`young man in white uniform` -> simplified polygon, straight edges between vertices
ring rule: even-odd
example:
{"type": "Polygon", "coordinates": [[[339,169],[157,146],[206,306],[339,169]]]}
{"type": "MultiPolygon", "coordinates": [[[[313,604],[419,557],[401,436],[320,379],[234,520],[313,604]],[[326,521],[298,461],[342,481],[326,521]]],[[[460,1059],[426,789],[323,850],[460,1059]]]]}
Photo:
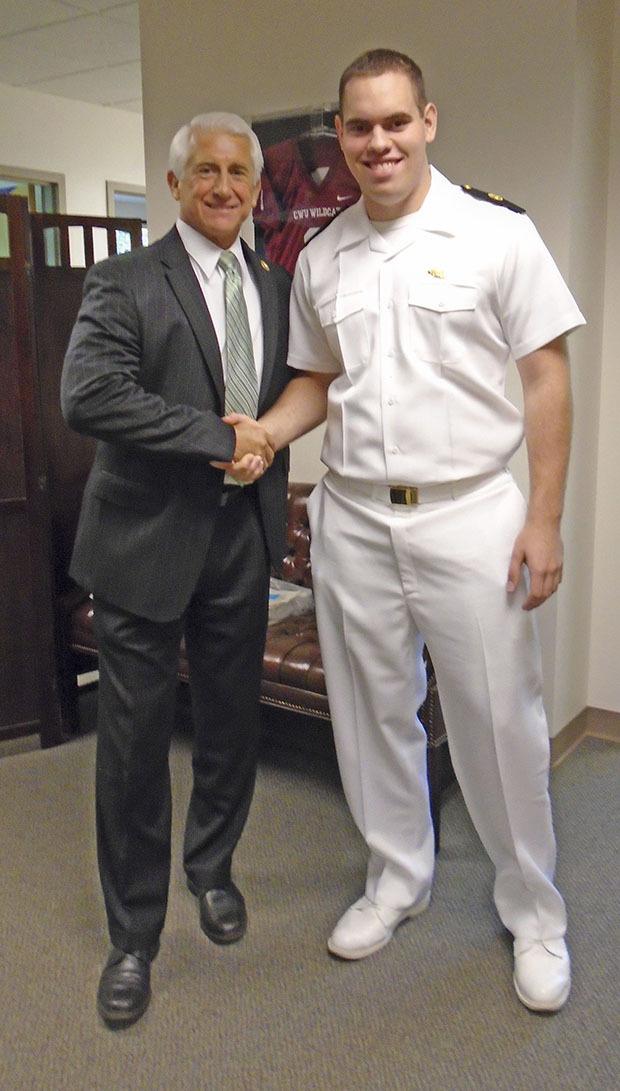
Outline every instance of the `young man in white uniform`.
{"type": "Polygon", "coordinates": [[[494,898],[500,917],[515,938],[515,988],[521,1001],[534,1010],[558,1010],[571,989],[564,902],[553,883],[555,844],[548,791],[549,743],[542,701],[539,650],[531,612],[556,590],[562,574],[561,515],[570,436],[570,392],[564,334],[585,322],[530,219],[498,198],[463,191],[428,165],[427,148],[436,134],[436,107],[426,101],[421,73],[409,57],[378,49],[356,60],[342,76],[338,134],[346,160],[363,195],[309,244],[298,261],[293,287],[289,364],[301,371],[263,420],[277,449],[328,416],[322,457],[329,470],[310,498],[313,581],[331,712],[342,778],[349,805],[370,850],[365,894],[340,920],[328,942],[331,953],[355,960],[384,947],[401,921],[427,908],[435,857],[427,791],[425,734],[415,714],[425,697],[424,641],[434,662],[454,767],[475,826],[496,868],[494,898]],[[531,494],[527,506],[506,467],[525,435],[529,461],[531,494]],[[504,394],[507,365],[516,359],[525,394],[523,415],[504,394]]]}

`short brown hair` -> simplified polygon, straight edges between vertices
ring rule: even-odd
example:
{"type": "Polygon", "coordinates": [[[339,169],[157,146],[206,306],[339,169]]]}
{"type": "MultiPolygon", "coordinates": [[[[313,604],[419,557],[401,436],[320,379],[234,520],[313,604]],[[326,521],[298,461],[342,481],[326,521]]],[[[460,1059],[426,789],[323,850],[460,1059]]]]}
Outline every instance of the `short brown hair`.
{"type": "Polygon", "coordinates": [[[423,75],[421,69],[409,56],[391,49],[374,49],[366,52],[355,59],[344,71],[340,79],[339,88],[339,109],[342,116],[344,94],[346,86],[351,79],[358,77],[370,77],[382,75],[391,71],[402,72],[410,78],[415,92],[418,107],[421,113],[427,103],[423,75]]]}

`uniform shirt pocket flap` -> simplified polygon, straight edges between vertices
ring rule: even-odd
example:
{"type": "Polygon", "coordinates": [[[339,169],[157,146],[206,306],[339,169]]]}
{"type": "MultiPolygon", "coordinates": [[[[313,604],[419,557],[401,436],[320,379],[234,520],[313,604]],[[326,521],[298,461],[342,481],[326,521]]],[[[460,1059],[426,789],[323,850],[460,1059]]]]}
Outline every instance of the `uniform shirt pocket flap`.
{"type": "Polygon", "coordinates": [[[362,290],[335,296],[318,305],[319,318],[322,326],[330,325],[342,321],[346,318],[364,309],[365,294],[362,290]]]}
{"type": "Polygon", "coordinates": [[[474,285],[452,283],[441,279],[430,279],[410,284],[408,294],[408,305],[419,307],[441,313],[446,312],[474,310],[477,304],[478,288],[474,285]]]}

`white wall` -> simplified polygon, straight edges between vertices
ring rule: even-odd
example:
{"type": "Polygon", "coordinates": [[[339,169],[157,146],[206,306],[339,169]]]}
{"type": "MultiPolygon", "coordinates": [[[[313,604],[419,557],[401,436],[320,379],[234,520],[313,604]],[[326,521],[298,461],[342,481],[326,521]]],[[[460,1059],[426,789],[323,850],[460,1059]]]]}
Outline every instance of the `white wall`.
{"type": "MultiPolygon", "coordinates": [[[[611,88],[611,100],[615,107],[612,111],[609,182],[607,193],[607,255],[603,339],[603,364],[600,394],[600,413],[594,561],[594,580],[590,650],[590,670],[588,702],[591,706],[620,711],[620,546],[620,231],[620,65],[620,3],[616,0],[613,73],[611,88]]],[[[596,190],[593,194],[593,204],[603,200],[606,193],[596,190]]]]}
{"type": "Polygon", "coordinates": [[[596,508],[597,448],[601,383],[606,230],[606,205],[610,131],[610,91],[614,3],[579,0],[576,6],[576,43],[572,91],[571,170],[567,192],[569,203],[569,278],[589,323],[572,340],[572,380],[574,400],[574,433],[564,523],[567,563],[561,592],[553,601],[556,618],[554,677],[554,721],[560,727],[578,714],[587,702],[590,649],[589,638],[591,612],[596,508]]]}
{"type": "Polygon", "coordinates": [[[143,128],[141,115],[71,100],[0,84],[0,162],[1,166],[48,171],[64,175],[66,180],[66,213],[86,215],[106,215],[106,180],[145,185],[143,128]]]}
{"type": "MultiPolygon", "coordinates": [[[[605,257],[605,208],[609,119],[609,51],[616,0],[521,0],[442,0],[392,0],[363,7],[358,0],[318,0],[310,7],[273,0],[267,26],[263,8],[214,2],[205,7],[189,0],[161,8],[155,0],[140,0],[150,227],[160,235],[175,218],[164,184],[167,145],[172,132],[196,111],[227,108],[249,117],[334,101],[339,72],[358,52],[376,45],[398,48],[413,55],[424,69],[430,94],[439,106],[440,127],[432,158],[450,177],[503,193],[525,206],[536,222],[588,316],[587,332],[575,334],[571,347],[576,407],[575,444],[567,497],[565,582],[561,594],[539,611],[546,679],[546,701],[553,735],[603,689],[603,679],[593,672],[588,690],[589,637],[592,597],[592,561],[596,555],[594,582],[599,603],[609,594],[615,539],[619,519],[608,507],[611,470],[597,494],[597,454],[605,257]]],[[[617,460],[619,441],[612,426],[612,395],[618,393],[617,367],[612,371],[618,313],[605,326],[606,368],[602,384],[611,404],[603,406],[598,462],[602,469],[617,460]]],[[[293,477],[315,479],[319,473],[319,431],[293,447],[293,477]]],[[[593,625],[593,644],[620,645],[618,608],[593,625]]],[[[600,671],[607,679],[615,673],[608,659],[600,671]]],[[[618,688],[605,699],[620,709],[618,688]]],[[[517,476],[524,482],[524,459],[516,464],[517,476]]],[[[514,377],[509,388],[518,396],[514,377]]]]}
{"type": "Polygon", "coordinates": [[[160,234],[174,217],[164,184],[164,165],[170,136],[179,125],[198,110],[228,108],[248,117],[336,100],[338,73],[357,53],[375,44],[409,51],[423,66],[429,91],[440,109],[440,130],[433,150],[436,164],[457,179],[504,192],[529,208],[561,263],[568,257],[568,197],[566,182],[571,150],[565,134],[570,131],[572,110],[572,66],[575,53],[574,0],[526,0],[518,5],[510,0],[416,0],[393,0],[363,9],[359,0],[318,0],[309,8],[289,0],[272,0],[267,23],[261,6],[227,4],[217,0],[208,5],[182,0],[177,5],[163,6],[155,0],[140,0],[146,145],[151,227],[160,234]]]}

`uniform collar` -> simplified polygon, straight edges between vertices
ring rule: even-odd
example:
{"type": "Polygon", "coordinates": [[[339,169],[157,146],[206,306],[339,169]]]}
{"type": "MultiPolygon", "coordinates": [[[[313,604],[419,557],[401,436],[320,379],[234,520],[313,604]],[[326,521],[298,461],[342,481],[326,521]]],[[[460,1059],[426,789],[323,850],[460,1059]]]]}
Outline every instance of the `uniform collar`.
{"type": "MultiPolygon", "coordinates": [[[[450,236],[456,234],[459,220],[456,202],[460,190],[435,168],[431,166],[431,186],[417,215],[415,223],[416,229],[450,236]]],[[[353,246],[368,239],[372,249],[387,250],[387,246],[379,234],[372,231],[362,198],[338,217],[338,223],[341,228],[340,235],[335,247],[336,251],[353,246]]]]}

